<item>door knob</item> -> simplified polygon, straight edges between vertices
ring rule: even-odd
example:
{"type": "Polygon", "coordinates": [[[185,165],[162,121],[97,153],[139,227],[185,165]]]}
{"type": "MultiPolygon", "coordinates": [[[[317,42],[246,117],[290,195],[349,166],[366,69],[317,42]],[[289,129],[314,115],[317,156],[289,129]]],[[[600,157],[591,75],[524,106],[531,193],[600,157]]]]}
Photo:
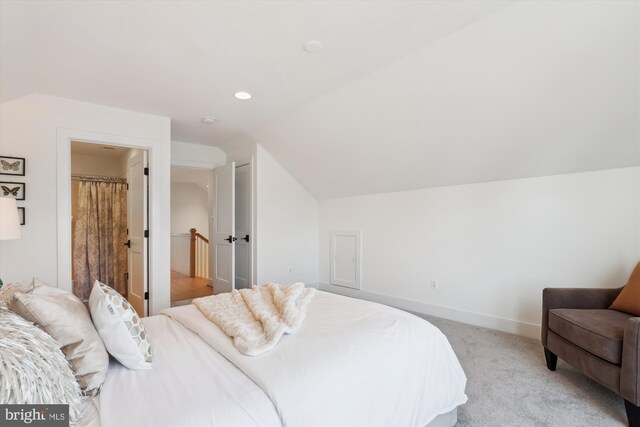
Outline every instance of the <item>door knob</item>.
{"type": "Polygon", "coordinates": [[[131,248],[131,241],[129,240],[128,239],[126,243],[124,243],[124,246],[128,246],[126,247],[131,248]]]}
{"type": "Polygon", "coordinates": [[[230,235],[228,238],[224,239],[225,240],[229,242],[230,243],[231,243],[237,240],[238,239],[230,235]]]}
{"type": "Polygon", "coordinates": [[[244,235],[246,236],[240,239],[243,240],[248,243],[249,241],[249,234],[248,234],[246,235],[244,235]]]}

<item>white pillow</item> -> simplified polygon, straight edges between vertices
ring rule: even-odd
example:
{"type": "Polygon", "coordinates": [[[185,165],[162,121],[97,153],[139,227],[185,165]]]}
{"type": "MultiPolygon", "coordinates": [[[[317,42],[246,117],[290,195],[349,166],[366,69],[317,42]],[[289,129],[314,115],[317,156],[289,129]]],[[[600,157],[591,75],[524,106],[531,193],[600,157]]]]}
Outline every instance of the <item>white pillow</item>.
{"type": "Polygon", "coordinates": [[[152,360],[151,347],[147,339],[146,331],[139,317],[132,306],[118,292],[106,285],[96,280],[89,298],[89,306],[93,322],[104,343],[108,352],[123,365],[130,369],[140,370],[152,368],[152,360]]]}

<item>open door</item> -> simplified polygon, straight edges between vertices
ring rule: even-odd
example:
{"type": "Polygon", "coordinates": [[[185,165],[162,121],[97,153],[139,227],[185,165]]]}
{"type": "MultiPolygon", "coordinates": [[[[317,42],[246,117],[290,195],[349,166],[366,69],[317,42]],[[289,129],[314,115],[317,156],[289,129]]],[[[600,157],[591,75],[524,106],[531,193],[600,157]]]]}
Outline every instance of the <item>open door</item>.
{"type": "Polygon", "coordinates": [[[213,256],[213,282],[214,294],[229,292],[235,289],[235,188],[235,162],[231,162],[224,166],[217,168],[213,172],[213,239],[210,239],[210,250],[213,256]]]}
{"type": "Polygon", "coordinates": [[[235,289],[251,288],[251,275],[252,271],[251,267],[252,257],[251,253],[253,240],[251,234],[251,181],[250,164],[246,164],[236,168],[235,181],[235,187],[236,191],[235,198],[235,229],[237,238],[235,252],[235,289]]]}
{"type": "Polygon", "coordinates": [[[148,177],[145,173],[147,162],[147,151],[140,150],[129,159],[127,175],[129,184],[128,199],[128,230],[129,234],[128,265],[129,272],[128,277],[128,292],[127,299],[141,317],[148,315],[145,295],[146,297],[148,289],[147,269],[148,257],[148,239],[144,237],[147,229],[148,215],[148,177]]]}

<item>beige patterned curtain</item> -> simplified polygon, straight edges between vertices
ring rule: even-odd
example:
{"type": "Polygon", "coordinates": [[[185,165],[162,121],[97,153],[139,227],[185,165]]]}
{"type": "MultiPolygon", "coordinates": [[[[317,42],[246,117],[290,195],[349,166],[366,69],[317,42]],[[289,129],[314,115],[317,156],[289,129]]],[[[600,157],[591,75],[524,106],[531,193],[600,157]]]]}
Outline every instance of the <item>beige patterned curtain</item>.
{"type": "Polygon", "coordinates": [[[127,248],[124,244],[127,240],[127,196],[126,183],[121,180],[112,180],[115,182],[102,182],[81,179],[78,186],[77,207],[74,230],[73,255],[73,293],[84,301],[88,300],[94,281],[98,280],[113,288],[121,294],[126,295],[127,285],[125,278],[127,271],[127,248]]]}

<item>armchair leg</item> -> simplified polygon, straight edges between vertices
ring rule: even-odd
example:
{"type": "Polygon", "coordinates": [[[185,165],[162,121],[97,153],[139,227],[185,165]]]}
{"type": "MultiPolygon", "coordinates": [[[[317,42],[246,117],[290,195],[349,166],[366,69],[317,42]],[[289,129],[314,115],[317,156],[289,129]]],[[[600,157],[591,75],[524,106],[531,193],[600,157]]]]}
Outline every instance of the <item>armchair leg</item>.
{"type": "Polygon", "coordinates": [[[551,371],[556,371],[557,361],[558,357],[556,355],[546,348],[544,348],[545,360],[546,360],[547,368],[551,371]]]}
{"type": "Polygon", "coordinates": [[[625,406],[627,414],[628,422],[629,427],[640,427],[640,406],[636,406],[629,401],[625,400],[625,406]]]}

